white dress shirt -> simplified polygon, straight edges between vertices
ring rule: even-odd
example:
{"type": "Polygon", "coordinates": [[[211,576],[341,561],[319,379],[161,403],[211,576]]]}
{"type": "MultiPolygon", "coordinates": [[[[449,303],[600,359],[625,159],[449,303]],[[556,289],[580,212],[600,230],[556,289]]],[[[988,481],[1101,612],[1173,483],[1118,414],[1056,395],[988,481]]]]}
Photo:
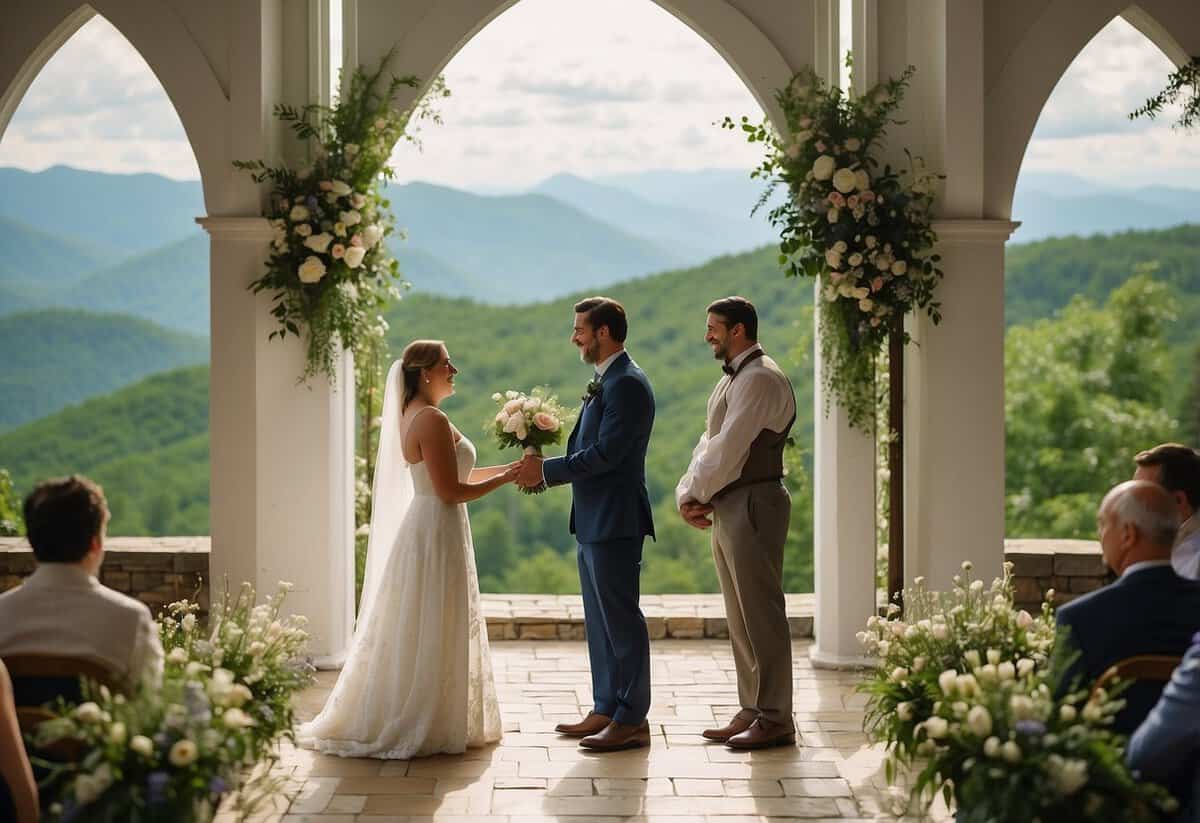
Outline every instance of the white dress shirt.
{"type": "Polygon", "coordinates": [[[795,399],[787,379],[758,362],[750,362],[741,372],[736,371],[752,353],[761,350],[761,345],[755,344],[732,360],[729,365],[738,374],[735,381],[731,375],[723,375],[709,400],[709,410],[724,394],[727,404],[727,411],[720,431],[710,439],[706,429],[695,448],[687,470],[677,485],[676,494],[677,507],[688,501],[708,503],[715,494],[739,477],[749,455],[750,446],[764,429],[780,433],[795,415],[795,399]]]}
{"type": "Polygon", "coordinates": [[[0,595],[0,655],[41,654],[81,657],[103,665],[128,688],[141,682],[155,688],[162,679],[163,651],[156,626],[147,605],[103,585],[79,565],[66,563],[41,563],[23,584],[0,595]]]}
{"type": "Polygon", "coordinates": [[[1200,510],[1192,514],[1179,528],[1171,558],[1172,565],[1177,573],[1182,577],[1193,580],[1200,580],[1200,510]]]}
{"type": "Polygon", "coordinates": [[[602,377],[615,360],[626,352],[623,348],[622,348],[594,366],[595,372],[602,377]]]}

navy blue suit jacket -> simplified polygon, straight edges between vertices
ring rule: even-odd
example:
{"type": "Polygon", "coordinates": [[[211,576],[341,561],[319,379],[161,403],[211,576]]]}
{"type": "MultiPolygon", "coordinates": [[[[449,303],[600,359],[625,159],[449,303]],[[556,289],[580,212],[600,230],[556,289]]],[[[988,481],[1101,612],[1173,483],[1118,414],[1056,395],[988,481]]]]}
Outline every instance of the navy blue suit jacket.
{"type": "Polygon", "coordinates": [[[1200,635],[1198,635],[1164,690],[1160,699],[1129,741],[1126,756],[1127,764],[1144,778],[1167,786],[1182,802],[1181,813],[1174,819],[1191,821],[1196,819],[1197,786],[1200,782],[1200,635]]]}
{"type": "Polygon", "coordinates": [[[645,481],[645,459],[655,414],[654,396],[649,380],[627,353],[621,353],[603,374],[600,393],[586,401],[569,439],[566,456],[547,459],[543,465],[543,476],[548,485],[572,484],[573,499],[569,529],[580,543],[596,543],[625,538],[640,538],[654,533],[650,504],[645,481]]]}
{"type": "MultiPolygon", "coordinates": [[[[1105,587],[1083,596],[1057,610],[1057,624],[1069,628],[1068,643],[1082,653],[1064,678],[1063,689],[1069,687],[1072,676],[1082,676],[1081,688],[1088,688],[1109,666],[1127,657],[1148,654],[1183,656],[1200,626],[1200,582],[1185,579],[1177,575],[1169,564],[1127,574],[1105,587]]],[[[1116,717],[1112,728],[1122,734],[1131,734],[1146,717],[1162,692],[1162,683],[1137,682],[1120,695],[1127,704],[1116,717]]]]}

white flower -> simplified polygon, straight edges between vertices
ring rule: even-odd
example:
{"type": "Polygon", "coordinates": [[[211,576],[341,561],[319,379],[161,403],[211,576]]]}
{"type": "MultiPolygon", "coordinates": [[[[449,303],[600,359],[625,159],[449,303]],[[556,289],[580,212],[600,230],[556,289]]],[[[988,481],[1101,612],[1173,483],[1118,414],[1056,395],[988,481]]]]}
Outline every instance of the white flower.
{"type": "Polygon", "coordinates": [[[850,168],[840,168],[832,175],[832,183],[835,189],[843,194],[848,194],[855,190],[856,180],[855,174],[850,168]]]}
{"type": "Polygon", "coordinates": [[[944,694],[948,696],[954,693],[957,682],[957,672],[952,669],[947,669],[940,674],[938,678],[938,684],[944,694]]]}
{"type": "Polygon", "coordinates": [[[333,230],[334,235],[338,237],[345,237],[347,230],[345,224],[339,221],[334,223],[333,230]]]}
{"type": "Polygon", "coordinates": [[[970,572],[973,568],[973,564],[969,561],[964,561],[961,563],[961,567],[964,572],[970,572]]]}
{"type": "Polygon", "coordinates": [[[294,205],[289,212],[289,217],[292,222],[301,222],[309,219],[310,215],[309,209],[303,205],[294,205]]]}
{"type": "Polygon", "coordinates": [[[1032,616],[1025,610],[1020,610],[1017,615],[1016,622],[1018,627],[1022,629],[1027,629],[1033,624],[1034,620],[1032,616]]]}
{"type": "Polygon", "coordinates": [[[1017,661],[1016,670],[1018,675],[1023,678],[1033,672],[1036,664],[1032,659],[1027,658],[1023,658],[1017,661]]]}
{"type": "Polygon", "coordinates": [[[78,706],[74,711],[75,718],[81,722],[86,723],[98,723],[102,718],[102,713],[98,705],[95,702],[89,701],[78,706]]]}
{"type": "Polygon", "coordinates": [[[212,728],[208,728],[203,731],[201,735],[201,742],[204,748],[208,750],[215,750],[222,744],[223,740],[221,733],[217,730],[212,728]]]}
{"type": "Polygon", "coordinates": [[[356,210],[352,210],[348,211],[343,211],[339,213],[339,220],[347,226],[353,226],[361,223],[361,214],[356,210]]]}
{"type": "Polygon", "coordinates": [[[504,397],[498,392],[492,394],[492,400],[495,402],[500,402],[504,397]]]}
{"type": "Polygon", "coordinates": [[[310,256],[299,266],[297,274],[301,282],[306,283],[317,283],[326,273],[326,266],[317,256],[310,256]]]}
{"type": "Polygon", "coordinates": [[[969,710],[966,717],[966,723],[971,732],[978,737],[987,737],[991,733],[993,724],[991,716],[987,709],[981,705],[976,705],[969,710]]]}
{"type": "Polygon", "coordinates": [[[1064,722],[1071,723],[1076,719],[1078,713],[1075,707],[1069,704],[1064,704],[1059,710],[1060,717],[1064,722]]]}
{"type": "Polygon", "coordinates": [[[935,623],[932,627],[931,632],[933,637],[937,640],[946,640],[949,635],[949,631],[948,626],[944,623],[935,623]]]}
{"type": "Polygon", "coordinates": [[[354,157],[360,150],[360,145],[353,143],[347,143],[344,147],[344,152],[347,157],[354,157]]]}
{"type": "Polygon", "coordinates": [[[840,217],[840,210],[836,207],[831,207],[827,212],[827,222],[831,224],[837,223],[840,217]]]}
{"type": "Polygon", "coordinates": [[[374,126],[376,130],[381,130],[387,127],[387,121],[383,118],[377,118],[374,122],[374,126]]]}
{"type": "Polygon", "coordinates": [[[80,806],[85,806],[94,802],[103,792],[97,780],[92,775],[84,774],[77,777],[74,783],[74,790],[75,798],[80,806]]]}
{"type": "Polygon", "coordinates": [[[372,224],[367,226],[362,230],[361,235],[363,238],[364,246],[369,249],[375,246],[382,238],[384,234],[383,228],[377,224],[372,224]]]}
{"type": "Polygon", "coordinates": [[[188,613],[181,619],[181,626],[184,631],[188,633],[192,632],[194,630],[196,623],[196,617],[194,613],[188,613]]]}
{"type": "MultiPolygon", "coordinates": [[[[903,260],[898,260],[891,264],[891,273],[896,276],[904,276],[907,271],[907,263],[903,260]]],[[[982,581],[975,581],[981,583],[980,588],[982,588],[982,581]]]]}
{"type": "Polygon", "coordinates": [[[346,249],[343,258],[347,266],[353,269],[361,265],[366,253],[365,247],[351,245],[346,249]]]}
{"type": "Polygon", "coordinates": [[[921,672],[927,663],[927,658],[923,656],[918,656],[913,659],[911,666],[914,672],[921,672]]]}
{"type": "Polygon", "coordinates": [[[887,655],[890,648],[890,643],[885,640],[879,642],[876,647],[878,654],[881,658],[886,658],[887,655]]]}
{"type": "Polygon", "coordinates": [[[995,665],[1001,662],[1001,652],[996,649],[988,649],[985,654],[988,663],[995,665]]]}
{"type": "MultiPolygon", "coordinates": [[[[922,629],[920,626],[912,625],[904,630],[904,640],[915,640],[921,635],[922,629]]],[[[860,301],[860,309],[861,305],[862,301],[860,301]]]]}
{"type": "Polygon", "coordinates": [[[1010,696],[1009,706],[1015,720],[1023,720],[1030,719],[1033,715],[1035,707],[1031,698],[1025,695],[1018,695],[1010,696]]]}
{"type": "Polygon", "coordinates": [[[333,240],[333,236],[325,232],[320,233],[306,238],[303,245],[307,248],[319,254],[324,254],[333,240]]]}
{"type": "Polygon", "coordinates": [[[854,137],[850,137],[845,142],[845,147],[847,151],[856,152],[861,148],[861,139],[854,137]]]}
{"type": "Polygon", "coordinates": [[[338,196],[345,196],[350,194],[352,190],[348,184],[340,180],[334,180],[331,184],[331,192],[338,196]]]}
{"type": "Polygon", "coordinates": [[[184,768],[194,763],[198,755],[198,747],[192,740],[184,738],[178,741],[169,749],[168,759],[171,764],[180,768],[184,768]]]}
{"type": "Polygon", "coordinates": [[[980,682],[987,684],[995,682],[997,678],[997,670],[995,665],[991,664],[987,664],[977,669],[976,673],[980,682]]]}
{"type": "Polygon", "coordinates": [[[253,641],[248,647],[248,652],[251,656],[256,657],[262,654],[266,649],[266,644],[261,641],[253,641]]]}
{"type": "Polygon", "coordinates": [[[945,737],[949,730],[949,724],[947,720],[938,716],[934,716],[927,719],[923,724],[928,737],[935,740],[945,737]]]}
{"type": "Polygon", "coordinates": [[[1093,700],[1089,700],[1085,705],[1081,713],[1082,719],[1089,723],[1097,723],[1103,716],[1103,712],[1099,704],[1093,700]]]}
{"type": "Polygon", "coordinates": [[[911,702],[905,701],[897,704],[896,709],[897,716],[901,721],[906,722],[910,721],[913,716],[913,710],[911,702]]]}
{"type": "Polygon", "coordinates": [[[973,580],[970,585],[970,591],[977,593],[982,591],[984,585],[982,580],[973,580]]]}
{"type": "Polygon", "coordinates": [[[193,661],[188,663],[185,669],[185,673],[188,678],[191,679],[197,678],[202,672],[207,671],[210,667],[197,661],[193,661]]]}
{"type": "Polygon", "coordinates": [[[868,298],[859,299],[858,305],[859,309],[864,312],[871,312],[874,307],[874,302],[868,298]]]}
{"type": "Polygon", "coordinates": [[[978,690],[978,684],[976,678],[971,674],[957,675],[957,688],[959,692],[965,696],[970,696],[978,690]]]}
{"type": "Polygon", "coordinates": [[[254,720],[242,710],[239,708],[230,708],[225,710],[222,716],[222,721],[225,726],[229,728],[243,728],[255,725],[254,720]]]}
{"type": "Polygon", "coordinates": [[[112,724],[109,730],[109,741],[119,745],[125,742],[127,735],[127,728],[124,723],[119,721],[112,724]]]}
{"type": "Polygon", "coordinates": [[[1006,661],[997,665],[997,673],[998,679],[1003,682],[1014,680],[1016,672],[1014,664],[1010,661],[1006,661]]]}
{"type": "Polygon", "coordinates": [[[855,252],[850,255],[848,259],[849,265],[852,267],[857,267],[861,265],[863,261],[863,257],[861,253],[855,252]]]}
{"type": "Polygon", "coordinates": [[[136,753],[144,757],[150,757],[153,753],[153,743],[148,737],[141,735],[136,735],[129,741],[129,748],[136,753]]]}
{"type": "Polygon", "coordinates": [[[187,662],[188,658],[186,650],[181,647],[175,647],[167,654],[167,660],[169,663],[182,665],[187,662]]]}
{"type": "Polygon", "coordinates": [[[842,264],[842,259],[840,254],[834,249],[830,249],[825,252],[825,259],[829,268],[834,269],[839,269],[842,264]]]}
{"type": "Polygon", "coordinates": [[[1022,754],[1021,750],[1016,742],[1011,740],[1003,743],[1001,747],[1001,755],[1004,760],[1011,764],[1015,764],[1020,761],[1022,754]]]}
{"type": "Polygon", "coordinates": [[[856,188],[860,191],[865,191],[869,190],[871,181],[868,172],[865,170],[860,168],[855,173],[855,182],[856,188]]]}
{"type": "Polygon", "coordinates": [[[1081,759],[1068,759],[1052,753],[1047,759],[1045,769],[1050,776],[1057,790],[1064,796],[1069,796],[1075,793],[1087,783],[1088,777],[1088,767],[1087,762],[1081,759]]]}
{"type": "Polygon", "coordinates": [[[823,154],[814,161],[812,172],[815,179],[821,181],[827,180],[832,177],[836,168],[836,161],[832,156],[823,154]]]}
{"type": "Polygon", "coordinates": [[[978,668],[981,664],[981,656],[977,650],[972,649],[965,652],[964,654],[964,658],[970,668],[973,669],[978,668]]]}
{"type": "Polygon", "coordinates": [[[993,736],[984,741],[983,748],[985,756],[992,758],[997,757],[1000,752],[1001,747],[1001,743],[999,739],[993,736]]]}
{"type": "Polygon", "coordinates": [[[908,677],[909,673],[907,669],[903,667],[896,667],[892,672],[890,676],[891,681],[897,683],[901,682],[908,677]]]}

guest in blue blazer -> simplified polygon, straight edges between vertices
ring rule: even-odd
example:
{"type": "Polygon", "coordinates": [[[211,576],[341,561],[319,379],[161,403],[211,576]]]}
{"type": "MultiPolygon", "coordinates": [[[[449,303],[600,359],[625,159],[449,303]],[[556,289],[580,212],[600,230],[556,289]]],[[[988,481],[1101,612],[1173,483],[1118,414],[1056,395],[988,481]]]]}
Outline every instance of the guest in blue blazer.
{"type": "MultiPolygon", "coordinates": [[[[1171,551],[1180,519],[1173,499],[1160,485],[1137,479],[1115,486],[1105,497],[1097,514],[1104,563],[1119,576],[1114,583],[1085,595],[1057,610],[1057,624],[1068,631],[1065,648],[1081,652],[1063,680],[1063,691],[1077,678],[1079,688],[1088,688],[1108,667],[1123,659],[1137,655],[1152,654],[1183,656],[1200,626],[1200,582],[1183,579],[1171,567],[1171,551]]],[[[1146,717],[1162,692],[1162,684],[1138,681],[1121,695],[1127,703],[1114,720],[1114,731],[1130,735],[1146,717]]]]}
{"type": "Polygon", "coordinates": [[[594,700],[593,711],[579,723],[565,723],[555,727],[559,733],[580,738],[580,745],[601,752],[649,745],[650,668],[648,631],[639,604],[639,583],[644,537],[655,535],[645,477],[645,459],[656,410],[650,381],[625,350],[628,324],[624,308],[615,300],[598,296],[576,304],[571,342],[579,349],[581,359],[596,369],[583,397],[583,407],[567,444],[566,456],[544,460],[529,456],[518,482],[524,486],[571,484],[573,496],[569,527],[578,544],[578,560],[594,700]]]}
{"type": "Polygon", "coordinates": [[[1147,718],[1138,728],[1129,742],[1126,754],[1127,764],[1141,777],[1167,786],[1182,803],[1178,821],[1200,821],[1200,810],[1197,806],[1200,784],[1200,634],[1193,637],[1193,643],[1147,718]]]}

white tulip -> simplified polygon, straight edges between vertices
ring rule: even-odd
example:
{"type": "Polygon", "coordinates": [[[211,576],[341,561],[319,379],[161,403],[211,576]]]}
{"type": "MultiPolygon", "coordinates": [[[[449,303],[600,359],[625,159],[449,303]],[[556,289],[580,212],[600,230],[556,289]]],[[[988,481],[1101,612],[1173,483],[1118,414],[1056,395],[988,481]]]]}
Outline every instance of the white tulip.
{"type": "Polygon", "coordinates": [[[987,757],[994,758],[999,755],[1001,747],[1001,743],[999,739],[993,736],[984,741],[983,748],[984,753],[987,757]]]}
{"type": "Polygon", "coordinates": [[[905,701],[897,704],[896,709],[897,716],[901,721],[906,722],[910,721],[913,716],[913,710],[911,702],[905,701]]]}
{"type": "Polygon", "coordinates": [[[912,669],[914,672],[918,672],[922,671],[926,664],[927,660],[925,656],[918,656],[913,659],[912,664],[912,669]]]}
{"type": "Polygon", "coordinates": [[[943,718],[935,716],[927,719],[924,723],[925,730],[929,738],[934,740],[943,738],[948,734],[949,728],[949,723],[943,718]]]}
{"type": "Polygon", "coordinates": [[[891,673],[890,678],[892,681],[897,683],[901,682],[907,678],[909,674],[908,670],[903,667],[896,667],[891,673]]]}
{"type": "Polygon", "coordinates": [[[1015,764],[1020,761],[1022,754],[1021,750],[1016,742],[1011,740],[1003,743],[1001,747],[1001,754],[1004,760],[1011,764],[1015,764]]]}
{"type": "Polygon", "coordinates": [[[980,667],[982,662],[981,657],[978,651],[973,649],[965,652],[964,654],[964,658],[970,668],[973,669],[980,667]]]}
{"type": "Polygon", "coordinates": [[[969,710],[966,717],[966,723],[971,732],[978,737],[987,737],[991,733],[993,724],[991,716],[987,709],[981,705],[976,705],[969,710]]]}
{"type": "Polygon", "coordinates": [[[1069,723],[1074,722],[1078,713],[1075,707],[1069,704],[1064,704],[1060,709],[1059,714],[1062,721],[1069,723]]]}
{"type": "Polygon", "coordinates": [[[1000,651],[996,649],[988,649],[985,654],[987,662],[994,665],[1000,663],[1002,655],[1000,651]]]}
{"type": "Polygon", "coordinates": [[[938,678],[938,684],[944,694],[948,696],[954,693],[957,683],[957,678],[958,674],[955,670],[949,669],[942,672],[938,678]]]}
{"type": "Polygon", "coordinates": [[[971,674],[963,674],[957,676],[957,688],[959,692],[965,696],[970,696],[978,690],[978,684],[976,678],[971,674]]]}
{"type": "Polygon", "coordinates": [[[1026,658],[1022,658],[1017,663],[1017,674],[1023,678],[1032,673],[1036,664],[1032,659],[1026,658]]]}
{"type": "Polygon", "coordinates": [[[1016,672],[1014,664],[1010,661],[1001,662],[997,667],[997,673],[998,679],[1002,682],[1014,680],[1016,672]]]}

